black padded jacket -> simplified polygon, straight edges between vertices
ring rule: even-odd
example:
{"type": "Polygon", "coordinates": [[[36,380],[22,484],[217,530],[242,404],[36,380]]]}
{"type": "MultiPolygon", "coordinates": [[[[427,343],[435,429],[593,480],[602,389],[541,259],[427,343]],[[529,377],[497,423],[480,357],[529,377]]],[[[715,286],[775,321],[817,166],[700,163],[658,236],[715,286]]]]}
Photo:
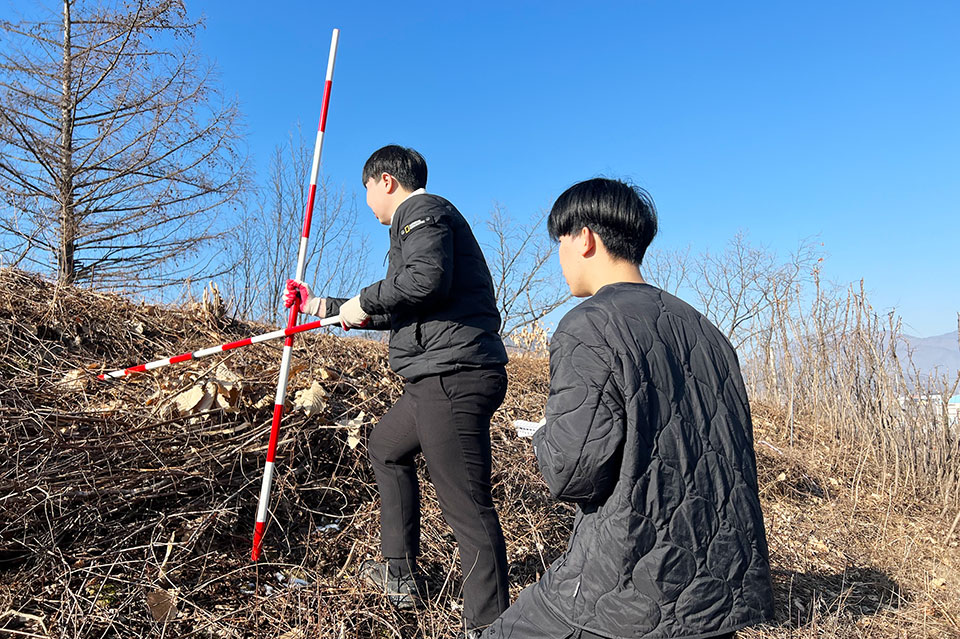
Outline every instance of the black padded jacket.
{"type": "Polygon", "coordinates": [[[622,283],[605,286],[562,318],[550,342],[550,391],[546,406],[546,423],[534,436],[535,452],[545,481],[554,497],[579,505],[567,550],[532,588],[532,596],[571,625],[603,636],[645,639],[711,637],[771,618],[773,607],[768,550],[759,499],[751,419],[747,397],[735,351],[723,334],[690,305],[648,284],[622,283]]]}
{"type": "MultiPolygon", "coordinates": [[[[366,328],[392,331],[389,342],[389,361],[393,370],[407,380],[416,380],[427,376],[460,370],[500,366],[506,363],[507,355],[499,333],[501,319],[496,303],[491,275],[480,248],[467,222],[456,208],[444,198],[430,194],[418,194],[404,201],[395,211],[390,228],[387,277],[361,290],[360,305],[372,317],[366,328]]],[[[328,298],[327,314],[332,316],[338,313],[344,299],[328,298]]]]}

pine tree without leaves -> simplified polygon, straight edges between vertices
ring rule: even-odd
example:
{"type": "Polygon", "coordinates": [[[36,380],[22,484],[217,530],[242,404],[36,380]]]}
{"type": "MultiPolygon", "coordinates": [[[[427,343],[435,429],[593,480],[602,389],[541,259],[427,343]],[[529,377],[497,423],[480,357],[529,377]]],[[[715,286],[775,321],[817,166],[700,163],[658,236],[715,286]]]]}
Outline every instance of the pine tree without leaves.
{"type": "Polygon", "coordinates": [[[211,69],[202,63],[193,47],[200,22],[190,21],[181,0],[149,0],[105,3],[64,0],[44,18],[0,22],[0,194],[6,206],[0,217],[0,247],[10,263],[20,261],[56,275],[61,283],[84,282],[140,288],[170,283],[197,274],[200,250],[221,233],[216,216],[242,187],[246,161],[238,149],[238,109],[219,95],[211,69]]]}

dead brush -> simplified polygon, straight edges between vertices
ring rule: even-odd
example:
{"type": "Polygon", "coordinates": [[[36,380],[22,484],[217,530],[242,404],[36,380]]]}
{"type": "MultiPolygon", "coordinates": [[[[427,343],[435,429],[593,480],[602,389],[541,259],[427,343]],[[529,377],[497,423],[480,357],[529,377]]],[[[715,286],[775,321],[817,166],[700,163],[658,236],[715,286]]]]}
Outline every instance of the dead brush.
{"type": "MultiPolygon", "coordinates": [[[[261,329],[224,318],[215,325],[204,312],[133,304],[117,296],[54,286],[20,271],[3,270],[0,275],[0,455],[0,630],[19,636],[67,637],[120,636],[315,637],[452,636],[460,622],[460,579],[454,543],[428,483],[424,483],[423,556],[420,561],[429,576],[430,606],[413,614],[399,614],[355,578],[361,561],[378,555],[378,501],[363,436],[399,394],[402,383],[388,368],[384,346],[364,340],[311,334],[298,344],[291,384],[291,408],[281,427],[275,495],[263,562],[249,563],[249,546],[272,403],[279,350],[267,344],[236,351],[231,355],[109,384],[94,379],[102,368],[195,347],[261,329]],[[293,400],[298,391],[311,394],[310,407],[293,400]]],[[[528,441],[516,441],[508,420],[531,417],[543,409],[546,360],[528,360],[512,371],[509,394],[493,428],[495,498],[501,503],[515,594],[557,556],[568,532],[570,507],[551,501],[539,478],[528,441]]]]}
{"type": "MultiPolygon", "coordinates": [[[[385,346],[360,339],[313,335],[298,342],[290,396],[313,389],[310,410],[291,405],[281,429],[274,503],[262,562],[249,563],[249,543],[270,418],[273,390],[280,350],[267,344],[114,383],[98,383],[91,362],[111,367],[239,337],[263,329],[224,318],[218,327],[191,311],[129,303],[120,297],[53,285],[15,270],[0,271],[0,530],[0,633],[30,637],[118,637],[451,638],[460,623],[460,578],[454,542],[428,482],[423,481],[423,566],[428,576],[429,604],[417,612],[401,615],[355,577],[362,560],[378,556],[378,499],[365,448],[365,434],[401,391],[401,381],[387,369],[385,346]],[[237,376],[220,403],[175,406],[183,393],[224,383],[221,365],[237,376]]],[[[859,331],[834,340],[824,316],[823,342],[784,338],[779,328],[756,336],[771,354],[770,367],[741,347],[744,369],[751,382],[760,485],[775,576],[778,615],[772,624],[739,632],[744,637],[955,637],[960,595],[956,531],[947,531],[956,514],[923,474],[938,464],[936,454],[915,463],[894,458],[896,439],[868,422],[877,402],[878,376],[867,373],[886,349],[854,345],[852,337],[880,337],[880,324],[861,316],[859,331]]],[[[512,596],[536,580],[565,547],[574,508],[551,499],[541,480],[529,441],[516,439],[510,421],[540,419],[548,389],[548,359],[523,356],[510,360],[508,394],[493,423],[494,495],[506,537],[512,596]]],[[[945,436],[934,418],[914,437],[945,436]]],[[[794,317],[786,334],[816,336],[794,317]]],[[[893,430],[896,400],[881,404],[893,430]]],[[[933,406],[920,405],[909,415],[932,415],[933,406]]],[[[853,329],[857,317],[838,314],[853,329]]]]}
{"type": "Polygon", "coordinates": [[[542,357],[547,355],[549,351],[549,335],[544,324],[540,320],[536,320],[519,329],[510,335],[511,341],[520,349],[522,353],[531,355],[537,357],[542,357]]]}

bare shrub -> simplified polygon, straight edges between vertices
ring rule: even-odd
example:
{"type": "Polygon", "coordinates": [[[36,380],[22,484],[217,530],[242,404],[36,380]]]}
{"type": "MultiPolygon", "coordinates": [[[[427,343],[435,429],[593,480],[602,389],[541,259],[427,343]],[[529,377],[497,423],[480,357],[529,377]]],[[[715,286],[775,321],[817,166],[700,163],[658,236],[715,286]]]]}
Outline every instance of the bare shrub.
{"type": "MultiPolygon", "coordinates": [[[[247,209],[244,224],[235,230],[233,248],[227,260],[236,264],[225,290],[237,317],[269,322],[284,321],[282,291],[285,280],[294,277],[306,204],[313,151],[298,126],[286,143],[275,148],[265,184],[257,191],[255,202],[247,209]]],[[[318,180],[309,239],[305,278],[315,295],[351,296],[357,293],[367,278],[367,237],[358,230],[356,205],[341,188],[336,188],[322,173],[318,180]]]]}
{"type": "Polygon", "coordinates": [[[497,204],[485,222],[492,235],[492,240],[484,245],[487,260],[494,283],[495,294],[502,321],[500,333],[502,337],[515,336],[518,331],[536,324],[545,317],[571,299],[568,288],[558,270],[552,244],[544,232],[544,223],[547,214],[544,210],[528,224],[519,223],[497,204]]]}
{"type": "Polygon", "coordinates": [[[689,252],[662,252],[646,265],[651,281],[663,281],[695,304],[737,346],[751,399],[783,409],[792,444],[796,419],[802,417],[822,429],[819,435],[837,455],[837,461],[858,483],[868,463],[877,467],[876,486],[862,486],[870,491],[889,490],[905,500],[935,499],[951,511],[960,504],[960,431],[949,422],[947,403],[958,387],[960,373],[929,375],[915,367],[904,345],[900,319],[892,312],[882,316],[870,304],[862,281],[856,286],[839,286],[822,280],[823,254],[818,243],[803,241],[796,252],[783,260],[770,250],[750,245],[743,233],[737,235],[720,254],[704,253],[692,259],[689,252]],[[847,451],[861,451],[852,467],[847,451]]]}

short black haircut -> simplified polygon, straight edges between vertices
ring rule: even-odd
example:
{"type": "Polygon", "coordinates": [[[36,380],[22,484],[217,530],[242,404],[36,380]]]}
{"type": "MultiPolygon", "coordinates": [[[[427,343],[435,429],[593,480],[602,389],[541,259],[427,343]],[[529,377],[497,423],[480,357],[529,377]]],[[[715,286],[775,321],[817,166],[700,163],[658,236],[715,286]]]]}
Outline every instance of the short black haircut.
{"type": "Polygon", "coordinates": [[[640,187],[623,181],[605,178],[594,178],[574,184],[558,197],[548,217],[547,224],[550,237],[556,242],[562,236],[578,233],[584,226],[599,235],[608,252],[615,257],[640,265],[647,249],[656,234],[658,226],[655,205],[649,193],[640,187]]]}
{"type": "Polygon", "coordinates": [[[388,173],[396,179],[405,190],[412,191],[425,187],[427,182],[427,167],[426,162],[420,153],[413,149],[394,145],[387,145],[374,152],[368,159],[363,168],[362,179],[364,187],[371,177],[378,180],[383,173],[388,173]]]}

